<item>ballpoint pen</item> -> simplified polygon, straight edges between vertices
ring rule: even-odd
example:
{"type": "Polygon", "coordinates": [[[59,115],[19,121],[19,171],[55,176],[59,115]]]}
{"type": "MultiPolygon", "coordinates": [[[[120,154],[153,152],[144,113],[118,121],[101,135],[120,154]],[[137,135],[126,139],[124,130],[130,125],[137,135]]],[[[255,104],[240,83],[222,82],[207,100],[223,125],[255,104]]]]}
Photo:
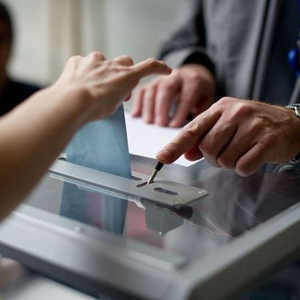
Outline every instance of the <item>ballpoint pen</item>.
{"type": "Polygon", "coordinates": [[[158,162],[149,179],[147,182],[147,186],[148,185],[152,183],[153,183],[153,182],[159,171],[160,171],[164,164],[158,161],[158,162]]]}

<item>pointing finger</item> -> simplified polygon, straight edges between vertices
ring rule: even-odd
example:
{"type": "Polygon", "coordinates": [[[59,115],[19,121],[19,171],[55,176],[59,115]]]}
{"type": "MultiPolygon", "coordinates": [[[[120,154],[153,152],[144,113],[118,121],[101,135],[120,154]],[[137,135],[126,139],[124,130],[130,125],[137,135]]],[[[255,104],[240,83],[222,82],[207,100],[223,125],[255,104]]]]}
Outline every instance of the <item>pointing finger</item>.
{"type": "Polygon", "coordinates": [[[156,74],[169,75],[172,71],[172,69],[167,66],[164,62],[153,59],[148,59],[144,61],[133,66],[132,69],[134,72],[139,78],[140,79],[144,77],[156,74]]]}
{"type": "Polygon", "coordinates": [[[220,117],[220,113],[217,111],[209,112],[207,111],[201,115],[200,115],[187,125],[183,129],[173,140],[172,142],[165,146],[162,150],[157,153],[156,157],[161,163],[169,164],[173,162],[179,158],[179,157],[197,144],[198,144],[202,137],[210,130],[220,117]]]}

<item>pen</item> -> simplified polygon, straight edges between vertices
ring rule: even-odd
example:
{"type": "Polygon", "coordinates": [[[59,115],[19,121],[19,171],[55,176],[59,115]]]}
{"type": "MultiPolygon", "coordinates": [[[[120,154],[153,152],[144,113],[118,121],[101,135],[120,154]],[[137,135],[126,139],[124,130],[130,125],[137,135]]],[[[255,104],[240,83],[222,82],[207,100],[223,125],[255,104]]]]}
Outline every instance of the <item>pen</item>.
{"type": "Polygon", "coordinates": [[[152,183],[153,183],[153,182],[159,171],[160,171],[164,164],[158,161],[158,162],[149,179],[147,182],[147,186],[148,185],[152,183]]]}

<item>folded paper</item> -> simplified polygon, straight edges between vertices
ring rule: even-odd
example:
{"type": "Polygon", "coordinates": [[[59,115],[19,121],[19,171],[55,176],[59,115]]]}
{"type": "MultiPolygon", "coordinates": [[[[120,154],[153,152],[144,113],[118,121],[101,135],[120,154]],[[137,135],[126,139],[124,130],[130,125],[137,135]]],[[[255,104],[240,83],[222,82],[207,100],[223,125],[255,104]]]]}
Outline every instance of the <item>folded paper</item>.
{"type": "Polygon", "coordinates": [[[77,133],[68,146],[66,152],[68,161],[77,164],[109,173],[129,178],[131,175],[129,154],[123,105],[115,113],[106,119],[89,123],[77,133]]]}
{"type": "MultiPolygon", "coordinates": [[[[131,178],[130,162],[123,106],[121,106],[114,114],[107,119],[93,122],[88,124],[77,133],[67,147],[66,152],[68,161],[80,165],[116,175],[131,178]]],[[[119,234],[123,232],[127,207],[127,201],[107,195],[90,192],[70,183],[65,183],[63,189],[61,209],[61,215],[119,234]]]]}

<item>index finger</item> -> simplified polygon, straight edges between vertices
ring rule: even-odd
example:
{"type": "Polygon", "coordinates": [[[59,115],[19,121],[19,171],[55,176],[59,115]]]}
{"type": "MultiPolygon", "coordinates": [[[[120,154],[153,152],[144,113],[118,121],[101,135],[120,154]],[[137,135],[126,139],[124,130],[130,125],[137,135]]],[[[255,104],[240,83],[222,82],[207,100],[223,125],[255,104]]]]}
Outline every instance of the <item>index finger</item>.
{"type": "Polygon", "coordinates": [[[210,130],[218,120],[220,117],[220,111],[213,111],[211,112],[208,110],[196,118],[184,127],[180,133],[168,144],[160,151],[156,155],[157,160],[163,163],[168,164],[172,163],[178,159],[181,155],[185,153],[190,149],[194,147],[210,130]]]}
{"type": "Polygon", "coordinates": [[[133,66],[132,69],[135,73],[140,79],[147,76],[156,74],[167,75],[171,73],[172,69],[167,66],[164,62],[156,60],[157,59],[148,59],[146,60],[141,62],[133,66]]]}

